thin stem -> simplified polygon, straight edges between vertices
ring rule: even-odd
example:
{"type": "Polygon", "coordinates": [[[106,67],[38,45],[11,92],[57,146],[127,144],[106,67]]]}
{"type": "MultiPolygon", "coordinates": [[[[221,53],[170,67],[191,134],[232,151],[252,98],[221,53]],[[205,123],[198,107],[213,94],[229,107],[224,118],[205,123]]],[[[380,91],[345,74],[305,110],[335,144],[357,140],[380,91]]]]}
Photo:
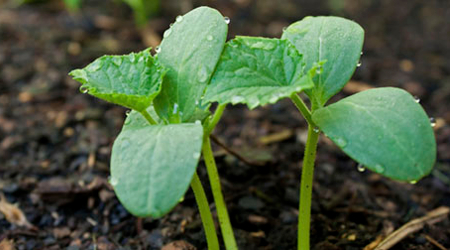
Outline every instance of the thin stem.
{"type": "Polygon", "coordinates": [[[308,124],[308,138],[306,144],[303,161],[302,174],[301,178],[300,199],[299,211],[298,226],[298,250],[310,250],[310,222],[311,210],[312,190],[314,170],[314,164],[316,156],[316,152],[317,144],[320,132],[317,129],[313,124],[308,124]]]}
{"type": "Polygon", "coordinates": [[[219,121],[226,107],[226,104],[223,104],[218,106],[214,114],[214,115],[210,121],[205,134],[207,135],[211,134],[215,127],[219,121]]]}
{"type": "Polygon", "coordinates": [[[151,125],[155,125],[158,124],[151,116],[146,110],[144,110],[140,112],[151,125]]]}
{"type": "Polygon", "coordinates": [[[216,165],[213,154],[209,137],[205,135],[204,137],[202,149],[204,160],[206,165],[209,178],[214,200],[216,205],[220,226],[226,249],[229,250],[238,250],[237,246],[232,228],[225,203],[221,189],[220,181],[216,165]]]}
{"type": "Polygon", "coordinates": [[[214,250],[218,250],[220,249],[216,230],[214,222],[206,195],[200,180],[196,172],[194,175],[190,185],[194,193],[195,198],[198,206],[206,237],[208,249],[214,250]]]}
{"type": "Polygon", "coordinates": [[[308,123],[314,126],[314,122],[312,121],[311,114],[310,110],[308,108],[301,98],[295,93],[291,95],[291,99],[308,123]]]}

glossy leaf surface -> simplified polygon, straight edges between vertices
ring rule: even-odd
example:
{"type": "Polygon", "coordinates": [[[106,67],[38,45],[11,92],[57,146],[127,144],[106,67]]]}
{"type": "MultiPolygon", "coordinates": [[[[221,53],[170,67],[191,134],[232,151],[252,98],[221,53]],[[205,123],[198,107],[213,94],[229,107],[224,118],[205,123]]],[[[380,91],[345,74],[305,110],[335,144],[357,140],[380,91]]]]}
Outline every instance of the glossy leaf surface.
{"type": "Polygon", "coordinates": [[[158,218],[169,212],[179,201],[183,196],[188,188],[198,163],[201,153],[203,130],[201,124],[186,124],[154,125],[150,126],[142,119],[138,117],[139,113],[133,113],[128,117],[128,121],[114,143],[112,151],[111,164],[111,177],[110,181],[120,201],[128,211],[137,216],[158,218]]]}
{"type": "Polygon", "coordinates": [[[216,10],[206,7],[200,7],[182,16],[177,17],[176,22],[164,34],[164,38],[159,48],[158,59],[163,66],[169,70],[164,80],[163,89],[160,95],[155,99],[155,108],[160,117],[171,122],[182,122],[189,121],[197,109],[206,109],[208,104],[202,104],[201,98],[219,59],[225,43],[228,28],[223,16],[216,10]]]}
{"type": "Polygon", "coordinates": [[[436,144],[434,134],[428,117],[422,108],[408,92],[397,88],[378,88],[360,92],[314,112],[312,117],[317,126],[350,157],[373,171],[394,179],[408,181],[418,180],[430,172],[435,162],[436,156],[436,144]]]}
{"type": "Polygon", "coordinates": [[[116,104],[136,110],[141,111],[150,106],[153,100],[160,92],[163,79],[165,72],[161,66],[151,56],[148,49],[139,53],[132,53],[128,55],[118,56],[103,56],[97,59],[86,67],[82,69],[77,69],[70,72],[70,75],[76,80],[82,83],[81,90],[99,98],[116,104]]]}
{"type": "Polygon", "coordinates": [[[240,103],[247,104],[249,108],[252,108],[269,103],[274,103],[283,98],[288,97],[294,93],[313,87],[310,73],[305,74],[302,57],[295,48],[288,40],[272,39],[256,37],[237,37],[227,43],[226,47],[217,67],[217,69],[205,94],[205,101],[216,101],[221,104],[230,103],[235,104],[240,103]]]}
{"type": "Polygon", "coordinates": [[[359,63],[364,37],[364,30],[355,22],[339,17],[322,17],[307,17],[302,20],[292,24],[283,32],[283,38],[290,40],[304,57],[306,64],[306,69],[311,69],[317,62],[325,62],[320,74],[317,74],[314,78],[315,87],[313,89],[306,91],[309,97],[317,102],[322,106],[333,96],[341,90],[350,79],[359,63]]]}

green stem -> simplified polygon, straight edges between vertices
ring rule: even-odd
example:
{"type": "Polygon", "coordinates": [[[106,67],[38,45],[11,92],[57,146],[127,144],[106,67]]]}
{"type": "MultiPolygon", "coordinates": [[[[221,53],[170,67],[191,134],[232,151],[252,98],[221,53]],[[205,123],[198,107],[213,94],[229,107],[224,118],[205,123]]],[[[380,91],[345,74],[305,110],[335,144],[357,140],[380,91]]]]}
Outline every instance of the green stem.
{"type": "Polygon", "coordinates": [[[151,116],[146,110],[144,110],[140,112],[151,125],[155,125],[158,124],[151,116]]]}
{"type": "Polygon", "coordinates": [[[311,114],[310,110],[308,108],[301,98],[295,93],[291,95],[291,99],[300,112],[307,121],[310,124],[314,126],[315,126],[313,120],[312,122],[311,114]]]}
{"type": "Polygon", "coordinates": [[[301,178],[300,199],[299,211],[298,226],[298,250],[310,250],[310,224],[311,210],[312,190],[314,170],[314,164],[316,156],[316,151],[319,135],[320,133],[317,129],[313,124],[308,124],[308,136],[305,149],[303,161],[302,174],[301,178]]]}
{"type": "Polygon", "coordinates": [[[222,116],[223,113],[226,107],[226,104],[223,104],[218,106],[214,114],[214,115],[210,121],[207,128],[205,132],[206,132],[205,134],[209,136],[212,132],[216,126],[222,116]]]}
{"type": "Polygon", "coordinates": [[[218,216],[220,226],[226,249],[229,250],[238,250],[237,246],[232,228],[225,203],[221,189],[221,186],[219,177],[211,146],[209,135],[205,135],[203,142],[202,151],[207,170],[214,199],[218,216]]]}
{"type": "Polygon", "coordinates": [[[191,182],[191,187],[194,193],[195,198],[198,206],[206,237],[208,249],[213,250],[218,250],[220,249],[217,235],[214,222],[212,215],[210,211],[209,204],[204,190],[200,180],[196,172],[191,182]]]}

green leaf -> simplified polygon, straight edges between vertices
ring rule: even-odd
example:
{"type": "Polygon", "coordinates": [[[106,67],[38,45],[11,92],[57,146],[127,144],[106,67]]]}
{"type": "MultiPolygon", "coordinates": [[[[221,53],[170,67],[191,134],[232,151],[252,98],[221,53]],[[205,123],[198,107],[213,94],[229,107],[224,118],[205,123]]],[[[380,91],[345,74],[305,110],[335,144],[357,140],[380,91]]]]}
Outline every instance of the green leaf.
{"type": "Polygon", "coordinates": [[[412,181],[417,180],[426,175],[432,170],[436,157],[436,144],[434,134],[428,116],[422,108],[408,92],[395,88],[378,88],[364,91],[343,99],[336,103],[320,109],[313,113],[312,119],[320,129],[346,153],[352,158],[372,170],[383,175],[397,180],[412,181]]]}
{"type": "Polygon", "coordinates": [[[325,61],[321,73],[316,75],[314,79],[315,86],[312,90],[305,91],[312,100],[322,106],[333,96],[341,90],[350,79],[354,72],[359,62],[364,38],[364,30],[355,22],[339,17],[307,17],[302,20],[292,24],[283,32],[283,38],[289,39],[303,56],[306,63],[306,69],[312,68],[316,63],[325,61]]]}
{"type": "Polygon", "coordinates": [[[201,152],[203,129],[201,125],[192,123],[149,126],[143,123],[141,124],[132,123],[125,126],[114,143],[111,158],[111,177],[110,182],[113,186],[116,194],[121,202],[128,211],[137,216],[158,218],[169,212],[179,201],[183,196],[188,188],[198,163],[201,152]]]}
{"type": "Polygon", "coordinates": [[[238,37],[228,42],[210,84],[207,89],[204,97],[205,101],[216,101],[221,104],[230,103],[234,104],[239,103],[246,103],[250,109],[269,103],[274,103],[283,98],[288,97],[294,93],[313,87],[311,79],[311,74],[305,74],[302,57],[292,44],[288,40],[272,39],[256,37],[238,37]]]}
{"type": "Polygon", "coordinates": [[[206,107],[202,103],[201,98],[219,59],[225,43],[228,27],[222,15],[216,10],[206,7],[201,7],[195,9],[183,16],[179,16],[173,26],[164,33],[164,38],[159,48],[158,59],[163,66],[168,69],[163,85],[163,89],[160,94],[155,100],[155,108],[159,115],[164,119],[172,122],[189,121],[196,109],[206,107]]]}
{"type": "Polygon", "coordinates": [[[144,110],[151,105],[153,99],[157,96],[161,89],[162,82],[165,72],[161,66],[153,59],[148,49],[139,53],[132,53],[128,55],[118,56],[103,56],[97,59],[86,67],[82,69],[77,69],[70,72],[70,75],[76,80],[82,83],[81,90],[101,99],[139,111],[144,110]]]}

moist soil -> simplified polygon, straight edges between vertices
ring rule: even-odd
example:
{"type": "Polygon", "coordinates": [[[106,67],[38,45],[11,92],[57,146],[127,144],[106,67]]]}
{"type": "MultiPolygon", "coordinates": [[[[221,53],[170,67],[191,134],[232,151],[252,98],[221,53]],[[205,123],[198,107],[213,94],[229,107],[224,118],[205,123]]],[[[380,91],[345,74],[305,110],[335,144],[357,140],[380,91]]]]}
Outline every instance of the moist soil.
{"type": "MultiPolygon", "coordinates": [[[[435,171],[414,185],[393,181],[369,171],[359,172],[356,164],[325,137],[320,137],[314,183],[311,228],[311,244],[313,249],[361,249],[410,221],[440,206],[450,206],[450,1],[424,1],[308,1],[304,0],[262,1],[243,0],[235,1],[162,1],[161,10],[142,29],[137,28],[128,7],[118,2],[85,0],[80,12],[69,13],[58,0],[13,7],[10,1],[1,1],[0,18],[0,188],[7,201],[17,205],[32,225],[27,227],[12,224],[0,213],[0,240],[2,249],[73,249],[159,249],[207,249],[204,234],[192,191],[188,191],[184,199],[172,212],[160,219],[138,219],[129,214],[118,201],[108,181],[111,147],[122,126],[126,110],[81,93],[78,84],[67,75],[71,69],[82,67],[103,54],[124,54],[158,45],[162,34],[176,16],[200,5],[215,7],[231,19],[229,37],[239,34],[279,37],[283,28],[307,15],[339,15],[356,21],[364,27],[366,35],[362,63],[350,83],[333,101],[369,87],[392,86],[404,88],[417,97],[429,115],[436,118],[435,132],[438,145],[438,154],[435,171]]],[[[306,124],[291,102],[284,100],[274,105],[250,110],[243,106],[229,106],[213,135],[225,145],[247,159],[251,163],[246,163],[214,144],[224,195],[240,249],[295,249],[301,163],[307,132],[306,124]]],[[[392,249],[435,249],[450,248],[450,222],[448,217],[433,225],[427,225],[417,232],[410,234],[392,249]]],[[[209,190],[205,167],[201,161],[198,171],[205,187],[209,190]]]]}

